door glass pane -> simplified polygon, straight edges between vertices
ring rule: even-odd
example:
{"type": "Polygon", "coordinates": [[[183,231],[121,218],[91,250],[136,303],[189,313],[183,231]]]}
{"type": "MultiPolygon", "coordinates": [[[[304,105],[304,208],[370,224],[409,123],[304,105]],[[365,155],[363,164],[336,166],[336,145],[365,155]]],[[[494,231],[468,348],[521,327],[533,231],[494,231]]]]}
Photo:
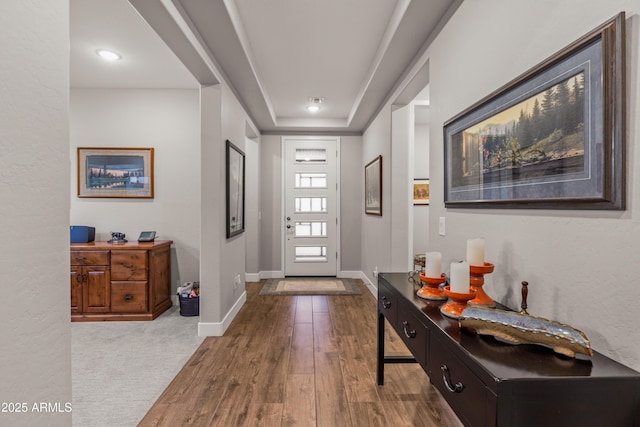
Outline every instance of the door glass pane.
{"type": "Polygon", "coordinates": [[[295,188],[327,188],[327,173],[295,173],[295,188]]]}
{"type": "Polygon", "coordinates": [[[296,148],[295,157],[296,163],[322,163],[326,162],[327,158],[327,154],[326,149],[308,149],[296,148]]]}
{"type": "Polygon", "coordinates": [[[295,221],[295,237],[327,237],[327,221],[295,221]]]}
{"type": "Polygon", "coordinates": [[[327,255],[326,257],[327,250],[327,246],[295,246],[295,262],[327,262],[327,255]]]}
{"type": "Polygon", "coordinates": [[[295,197],[295,213],[322,213],[327,212],[327,197],[295,197]]]}

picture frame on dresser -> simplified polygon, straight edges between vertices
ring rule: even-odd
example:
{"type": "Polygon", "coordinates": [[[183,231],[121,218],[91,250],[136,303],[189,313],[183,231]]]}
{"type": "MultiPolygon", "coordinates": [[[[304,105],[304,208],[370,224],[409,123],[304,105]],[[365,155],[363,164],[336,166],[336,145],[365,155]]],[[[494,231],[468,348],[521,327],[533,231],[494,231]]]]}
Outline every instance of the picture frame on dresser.
{"type": "Polygon", "coordinates": [[[382,216],[382,155],[380,155],[365,165],[365,214],[380,216],[382,216]]]}
{"type": "Polygon", "coordinates": [[[83,198],[154,198],[154,148],[143,148],[89,147],[77,147],[77,196],[83,198]]]}
{"type": "Polygon", "coordinates": [[[226,144],[226,239],[230,238],[244,232],[245,194],[245,153],[227,139],[226,144]]]}
{"type": "Polygon", "coordinates": [[[620,14],[540,63],[451,119],[444,123],[444,199],[446,207],[467,208],[526,208],[623,210],[625,206],[624,152],[625,148],[625,13],[620,14]]]}

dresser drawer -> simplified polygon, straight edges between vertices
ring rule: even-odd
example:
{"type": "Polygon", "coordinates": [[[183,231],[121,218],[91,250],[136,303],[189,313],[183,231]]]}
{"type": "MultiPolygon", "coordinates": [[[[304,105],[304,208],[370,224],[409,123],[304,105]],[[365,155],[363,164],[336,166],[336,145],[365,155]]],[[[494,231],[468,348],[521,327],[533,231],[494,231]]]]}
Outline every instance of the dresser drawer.
{"type": "Polygon", "coordinates": [[[488,420],[494,419],[496,409],[494,396],[481,380],[456,356],[436,336],[432,335],[429,350],[429,375],[431,381],[441,393],[466,426],[486,426],[488,420]],[[487,419],[487,411],[492,415],[487,419]],[[493,402],[494,406],[490,407],[493,402]]]}
{"type": "Polygon", "coordinates": [[[111,254],[111,274],[112,280],[118,280],[122,281],[131,280],[146,280],[148,267],[147,256],[147,251],[140,250],[140,251],[133,250],[127,251],[118,251],[114,250],[111,254]]]}
{"type": "Polygon", "coordinates": [[[146,312],[148,304],[147,293],[147,282],[115,282],[111,281],[111,311],[114,312],[141,313],[146,312]]]}
{"type": "Polygon", "coordinates": [[[397,304],[397,297],[395,294],[383,280],[378,280],[378,307],[380,312],[384,314],[389,323],[395,328],[396,328],[398,309],[397,304]]]}
{"type": "Polygon", "coordinates": [[[109,251],[70,251],[70,265],[77,266],[96,265],[100,265],[105,266],[109,264],[109,251]]]}
{"type": "Polygon", "coordinates": [[[413,355],[418,363],[425,369],[427,369],[427,352],[429,336],[428,329],[419,321],[417,317],[413,315],[408,307],[403,303],[398,311],[398,315],[396,331],[413,355]]]}

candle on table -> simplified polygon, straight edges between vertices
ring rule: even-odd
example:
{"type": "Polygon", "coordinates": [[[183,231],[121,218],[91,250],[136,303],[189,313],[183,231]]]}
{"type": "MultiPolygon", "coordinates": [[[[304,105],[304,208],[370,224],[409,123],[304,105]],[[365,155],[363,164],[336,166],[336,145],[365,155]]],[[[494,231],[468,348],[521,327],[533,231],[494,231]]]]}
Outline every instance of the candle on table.
{"type": "Polygon", "coordinates": [[[426,254],[425,276],[432,278],[440,278],[442,273],[441,268],[441,252],[430,252],[426,254]]]}
{"type": "Polygon", "coordinates": [[[469,293],[470,283],[470,274],[469,263],[465,262],[455,262],[451,264],[450,279],[450,286],[449,291],[456,293],[469,293]]]}
{"type": "Polygon", "coordinates": [[[470,265],[475,266],[484,266],[484,239],[480,238],[474,239],[467,239],[467,251],[466,260],[470,265]]]}

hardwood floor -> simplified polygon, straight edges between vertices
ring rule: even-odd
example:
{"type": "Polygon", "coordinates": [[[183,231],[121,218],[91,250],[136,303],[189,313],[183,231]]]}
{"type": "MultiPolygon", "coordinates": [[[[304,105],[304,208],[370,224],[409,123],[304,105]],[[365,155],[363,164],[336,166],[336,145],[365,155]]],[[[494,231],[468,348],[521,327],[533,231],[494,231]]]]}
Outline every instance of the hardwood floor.
{"type": "MultiPolygon", "coordinates": [[[[376,332],[377,312],[375,299],[360,281],[361,296],[259,296],[261,283],[247,283],[247,302],[223,337],[207,338],[141,421],[140,426],[368,426],[462,426],[460,422],[437,391],[432,387],[426,374],[417,364],[385,365],[385,386],[376,385],[376,332]]],[[[407,349],[390,327],[386,334],[386,354],[409,354],[407,349]]]]}

